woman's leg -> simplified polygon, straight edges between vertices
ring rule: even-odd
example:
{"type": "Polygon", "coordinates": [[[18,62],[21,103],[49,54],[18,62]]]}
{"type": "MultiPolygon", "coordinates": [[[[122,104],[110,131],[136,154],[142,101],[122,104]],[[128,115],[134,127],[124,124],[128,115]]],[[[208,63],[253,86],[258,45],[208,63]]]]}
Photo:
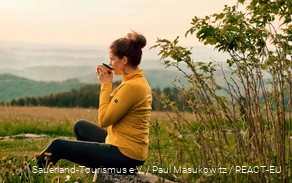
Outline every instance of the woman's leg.
{"type": "Polygon", "coordinates": [[[75,141],[59,139],[56,139],[51,142],[51,144],[43,151],[38,159],[38,163],[39,167],[43,168],[46,162],[45,159],[45,152],[51,153],[50,160],[55,165],[59,159],[65,159],[81,165],[86,167],[99,168],[134,168],[143,164],[145,162],[132,159],[125,156],[119,151],[117,147],[108,144],[93,142],[75,141]]]}
{"type": "Polygon", "coordinates": [[[94,142],[104,143],[107,135],[107,131],[105,129],[101,128],[97,125],[95,123],[84,120],[80,120],[76,122],[74,126],[74,132],[77,140],[83,141],[94,142]]]}

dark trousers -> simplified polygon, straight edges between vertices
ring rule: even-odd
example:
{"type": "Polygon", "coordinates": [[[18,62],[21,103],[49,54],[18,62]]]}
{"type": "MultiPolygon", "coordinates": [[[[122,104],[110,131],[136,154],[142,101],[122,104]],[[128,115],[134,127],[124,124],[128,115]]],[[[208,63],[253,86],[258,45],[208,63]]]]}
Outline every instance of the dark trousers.
{"type": "Polygon", "coordinates": [[[51,153],[50,160],[55,165],[59,159],[65,159],[86,167],[95,168],[126,168],[128,169],[143,165],[144,161],[135,160],[126,156],[122,154],[116,146],[105,144],[105,139],[107,135],[107,131],[106,130],[91,122],[84,120],[80,120],[75,123],[74,128],[74,132],[77,140],[55,139],[41,152],[37,162],[40,167],[44,167],[45,163],[45,152],[51,153]]]}

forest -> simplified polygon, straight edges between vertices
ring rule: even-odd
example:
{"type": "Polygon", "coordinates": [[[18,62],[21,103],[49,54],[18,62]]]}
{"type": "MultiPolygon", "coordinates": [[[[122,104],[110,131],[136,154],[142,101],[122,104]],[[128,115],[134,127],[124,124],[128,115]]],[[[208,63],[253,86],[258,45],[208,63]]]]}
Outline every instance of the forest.
{"type": "MultiPolygon", "coordinates": [[[[63,92],[56,93],[43,96],[29,97],[25,97],[17,99],[12,99],[11,101],[4,103],[5,102],[0,103],[3,105],[16,106],[36,106],[59,107],[70,107],[93,108],[98,108],[99,104],[99,100],[100,84],[89,84],[77,89],[72,89],[71,91],[63,92]]],[[[182,98],[181,94],[180,89],[173,87],[167,87],[163,89],[157,88],[152,89],[153,97],[152,110],[157,111],[168,110],[172,109],[168,106],[163,106],[159,99],[162,93],[170,98],[174,102],[178,105],[179,110],[190,110],[189,108],[187,109],[186,100],[182,98]]],[[[119,85],[121,81],[117,81],[113,83],[113,89],[119,85]]]]}

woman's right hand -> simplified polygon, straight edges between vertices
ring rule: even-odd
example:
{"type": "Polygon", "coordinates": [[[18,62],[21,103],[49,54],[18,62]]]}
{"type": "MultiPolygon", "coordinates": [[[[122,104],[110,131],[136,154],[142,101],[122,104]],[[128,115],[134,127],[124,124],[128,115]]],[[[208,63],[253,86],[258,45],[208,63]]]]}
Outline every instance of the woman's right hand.
{"type": "Polygon", "coordinates": [[[112,83],[113,79],[113,72],[108,73],[108,72],[102,65],[98,65],[96,69],[96,73],[97,77],[101,84],[106,83],[112,83]]]}

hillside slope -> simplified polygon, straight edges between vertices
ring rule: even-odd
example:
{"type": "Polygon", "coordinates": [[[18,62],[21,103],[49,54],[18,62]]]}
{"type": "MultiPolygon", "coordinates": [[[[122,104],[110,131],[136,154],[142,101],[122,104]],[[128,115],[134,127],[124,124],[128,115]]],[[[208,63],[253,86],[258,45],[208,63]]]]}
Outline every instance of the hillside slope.
{"type": "MultiPolygon", "coordinates": [[[[20,70],[6,69],[0,69],[0,74],[10,74],[36,81],[54,81],[58,82],[70,79],[78,79],[81,83],[92,84],[98,83],[95,73],[95,68],[90,66],[41,66],[37,67],[31,67],[20,70]]],[[[158,67],[153,67],[156,69],[151,69],[149,65],[148,69],[143,69],[145,77],[149,82],[151,87],[154,88],[160,87],[162,89],[168,87],[173,87],[172,81],[178,76],[182,77],[182,74],[177,71],[173,69],[165,69],[158,67]]],[[[119,81],[123,78],[120,76],[114,76],[114,81],[119,81]]]]}
{"type": "Polygon", "coordinates": [[[1,75],[0,76],[0,101],[4,101],[5,102],[10,100],[14,98],[17,98],[29,96],[39,96],[46,95],[51,93],[55,93],[65,91],[69,91],[69,90],[78,88],[85,85],[86,84],[82,83],[76,79],[67,80],[62,82],[51,82],[35,81],[16,76],[9,74],[3,74],[1,75]]]}

